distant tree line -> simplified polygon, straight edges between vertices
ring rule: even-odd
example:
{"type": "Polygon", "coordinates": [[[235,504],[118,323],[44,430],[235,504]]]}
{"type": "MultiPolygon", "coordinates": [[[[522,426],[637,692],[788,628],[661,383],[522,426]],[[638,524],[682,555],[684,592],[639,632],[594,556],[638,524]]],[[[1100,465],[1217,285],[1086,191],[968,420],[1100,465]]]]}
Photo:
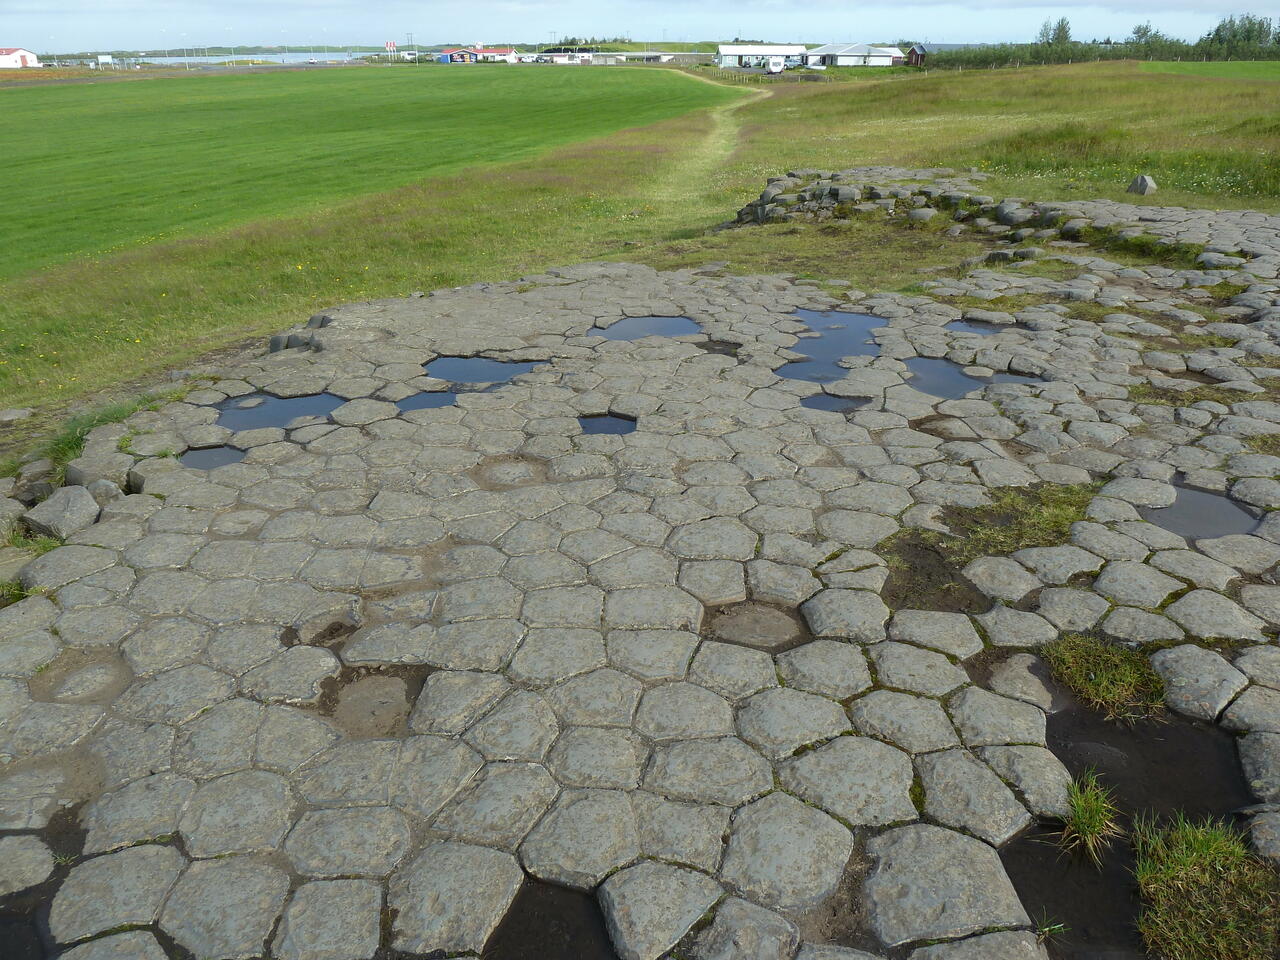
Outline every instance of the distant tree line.
{"type": "Polygon", "coordinates": [[[1266,17],[1244,14],[1224,18],[1204,36],[1192,42],[1164,34],[1148,22],[1134,27],[1129,37],[1118,41],[1108,37],[1101,40],[1081,41],[1073,38],[1070,22],[1065,17],[1055,21],[1046,20],[1031,44],[992,44],[974,48],[931,53],[926,61],[928,67],[947,69],[999,67],[1014,64],[1059,63],[1130,59],[1159,60],[1280,60],[1280,25],[1266,17]]]}
{"type": "Polygon", "coordinates": [[[633,43],[630,37],[623,36],[611,37],[587,37],[565,36],[558,41],[558,47],[572,47],[595,46],[606,44],[633,43]]]}

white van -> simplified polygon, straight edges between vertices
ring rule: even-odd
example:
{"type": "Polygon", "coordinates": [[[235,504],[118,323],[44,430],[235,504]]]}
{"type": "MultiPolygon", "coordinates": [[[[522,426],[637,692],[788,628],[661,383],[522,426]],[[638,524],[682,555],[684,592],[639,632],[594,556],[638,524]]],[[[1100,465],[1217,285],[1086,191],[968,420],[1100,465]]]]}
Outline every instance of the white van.
{"type": "Polygon", "coordinates": [[[765,70],[767,74],[780,74],[784,72],[786,65],[785,58],[780,56],[770,56],[765,65],[765,70]]]}

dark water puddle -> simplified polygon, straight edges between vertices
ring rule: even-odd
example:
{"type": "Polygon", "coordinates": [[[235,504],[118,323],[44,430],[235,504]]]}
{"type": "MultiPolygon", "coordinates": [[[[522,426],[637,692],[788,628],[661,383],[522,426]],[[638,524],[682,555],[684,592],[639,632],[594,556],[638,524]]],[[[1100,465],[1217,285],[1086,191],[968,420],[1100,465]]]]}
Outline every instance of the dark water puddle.
{"type": "Polygon", "coordinates": [[[397,406],[401,412],[413,410],[438,408],[452,405],[456,400],[457,392],[449,389],[444,391],[423,391],[405,398],[397,402],[397,406]]]}
{"type": "Polygon", "coordinates": [[[1260,522],[1252,514],[1223,494],[1178,486],[1175,502],[1167,508],[1138,508],[1143,519],[1181,536],[1191,539],[1207,538],[1252,532],[1260,522]]]}
{"type": "Polygon", "coordinates": [[[1132,872],[1134,860],[1131,847],[1122,840],[1113,843],[1098,866],[1064,850],[1057,842],[1060,833],[1056,829],[1036,828],[1000,850],[1001,860],[1034,924],[1062,924],[1066,927],[1045,945],[1052,960],[1148,960],[1136,923],[1137,891],[1132,872]]]}
{"type": "Polygon", "coordinates": [[[800,309],[793,316],[808,326],[817,336],[801,338],[791,349],[804,355],[807,359],[788,362],[775,371],[778,376],[821,383],[837,381],[846,376],[849,371],[837,362],[844,358],[854,356],[878,356],[879,348],[871,338],[871,330],[888,324],[886,318],[863,314],[834,311],[816,311],[800,309]]]}
{"type": "Polygon", "coordinates": [[[299,397],[281,398],[262,393],[254,393],[224,401],[217,406],[221,412],[216,422],[221,426],[237,431],[268,427],[284,427],[299,418],[306,417],[326,418],[329,414],[348,401],[332,394],[324,393],[299,397]]]}
{"type": "Polygon", "coordinates": [[[870,398],[858,397],[838,397],[827,394],[816,394],[801,399],[801,406],[811,409],[815,409],[845,413],[861,408],[870,402],[870,398]]]}
{"type": "Polygon", "coordinates": [[[1107,721],[1098,714],[1078,705],[1048,716],[1048,745],[1075,776],[1090,767],[1113,789],[1120,809],[1134,813],[1149,812],[1164,817],[1180,811],[1191,817],[1225,816],[1254,802],[1237,759],[1234,737],[1218,727],[1169,715],[1164,719],[1140,721],[1128,724],[1107,721]]]}
{"type": "Polygon", "coordinates": [[[632,432],[637,428],[636,420],[612,415],[591,416],[579,417],[578,421],[584,434],[613,434],[620,435],[632,432]]]}
{"type": "Polygon", "coordinates": [[[946,326],[949,331],[976,334],[985,336],[999,333],[1012,328],[1012,325],[1003,325],[971,320],[959,320],[949,322],[946,326]]]}
{"type": "Polygon", "coordinates": [[[589,893],[569,889],[526,877],[509,910],[492,935],[481,954],[482,960],[618,960],[607,933],[603,916],[595,897],[589,893]]]}
{"type": "Polygon", "coordinates": [[[965,373],[962,366],[945,358],[915,357],[904,361],[912,375],[907,384],[920,392],[948,399],[958,399],[975,389],[995,383],[1019,383],[1032,384],[1042,382],[1039,378],[1004,372],[996,373],[989,377],[976,377],[965,373]]]}
{"type": "MultiPolygon", "coordinates": [[[[1094,712],[1077,705],[1048,715],[1048,745],[1075,776],[1092,769],[1112,791],[1126,828],[1135,816],[1147,814],[1165,818],[1179,811],[1196,820],[1209,816],[1230,819],[1234,811],[1253,802],[1237,759],[1233,737],[1215,726],[1174,717],[1159,721],[1141,721],[1130,725],[1107,721],[1094,712]]],[[[1000,858],[1033,920],[1065,923],[1067,930],[1049,943],[1049,955],[1056,960],[1142,960],[1146,957],[1136,926],[1138,903],[1132,848],[1123,837],[1110,844],[1099,869],[1079,857],[1065,854],[1056,844],[1057,830],[1036,830],[1002,849],[1000,858]]]]}
{"type": "Polygon", "coordinates": [[[672,337],[699,334],[701,330],[697,323],[688,317],[678,316],[627,317],[605,328],[593,327],[587,331],[588,335],[598,336],[608,340],[619,341],[631,341],[651,336],[661,336],[672,337]]]}
{"type": "Polygon", "coordinates": [[[706,353],[720,355],[737,358],[740,347],[740,344],[723,341],[710,339],[708,340],[700,341],[695,344],[699,349],[706,353]]]}
{"type": "Polygon", "coordinates": [[[246,455],[246,451],[226,446],[192,449],[179,456],[179,461],[182,465],[193,469],[210,470],[226,465],[243,461],[246,455]]]}
{"type": "Polygon", "coordinates": [[[471,384],[490,384],[510,382],[515,376],[529,372],[540,365],[543,361],[505,361],[482,357],[440,357],[424,365],[427,375],[454,383],[471,384]]]}

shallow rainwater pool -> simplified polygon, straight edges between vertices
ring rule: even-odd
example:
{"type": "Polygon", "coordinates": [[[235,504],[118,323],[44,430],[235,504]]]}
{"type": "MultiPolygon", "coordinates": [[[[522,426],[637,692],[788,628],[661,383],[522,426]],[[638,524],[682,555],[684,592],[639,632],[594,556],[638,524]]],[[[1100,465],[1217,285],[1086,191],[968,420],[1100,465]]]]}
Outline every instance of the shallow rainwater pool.
{"type": "Polygon", "coordinates": [[[208,448],[190,449],[180,456],[179,461],[182,465],[193,469],[210,470],[226,465],[243,461],[246,455],[246,451],[226,446],[208,448]]]}
{"type": "Polygon", "coordinates": [[[1223,494],[1179,486],[1174,504],[1165,508],[1140,508],[1139,512],[1143,519],[1188,539],[1196,539],[1250,533],[1257,527],[1259,520],[1252,514],[1223,494]]]}
{"type": "Polygon", "coordinates": [[[401,412],[413,410],[438,408],[452,405],[456,401],[457,393],[451,390],[443,391],[424,391],[409,396],[397,402],[397,406],[401,412]]]}
{"type": "Polygon", "coordinates": [[[688,317],[678,316],[650,316],[648,317],[627,317],[607,327],[592,327],[587,331],[588,335],[597,336],[616,341],[631,341],[650,336],[664,336],[671,337],[698,334],[701,330],[697,323],[688,317]]]}
{"type": "Polygon", "coordinates": [[[579,417],[578,421],[584,434],[626,434],[634,431],[637,426],[636,420],[612,415],[591,416],[579,417]]]}
{"type": "Polygon", "coordinates": [[[816,394],[801,399],[801,406],[811,409],[823,410],[844,413],[858,409],[870,402],[869,398],[859,397],[839,397],[828,394],[816,394]]]}
{"type": "Polygon", "coordinates": [[[787,363],[774,372],[781,377],[821,383],[838,381],[848,374],[849,370],[839,365],[838,360],[853,356],[877,356],[880,348],[871,338],[871,330],[889,323],[885,318],[864,314],[834,311],[816,311],[800,309],[792,315],[805,324],[818,336],[800,338],[791,350],[808,358],[787,363]]]}
{"type": "Polygon", "coordinates": [[[508,383],[516,376],[531,371],[543,361],[522,362],[518,361],[505,361],[482,357],[440,357],[425,365],[426,375],[455,383],[508,383]]]}
{"type": "Polygon", "coordinates": [[[948,331],[977,334],[985,336],[997,334],[1006,330],[1013,329],[1013,325],[1004,325],[972,320],[957,320],[947,323],[946,327],[948,331]]]}
{"type": "Polygon", "coordinates": [[[989,377],[976,377],[965,373],[962,366],[945,358],[915,357],[904,361],[912,375],[907,381],[908,385],[921,392],[946,399],[957,399],[978,388],[997,383],[1019,383],[1032,384],[1042,382],[1039,378],[1003,372],[997,373],[989,377]]]}
{"type": "Polygon", "coordinates": [[[254,393],[243,396],[232,398],[217,405],[220,412],[216,424],[237,431],[268,427],[284,427],[299,418],[308,417],[324,418],[347,401],[335,395],[324,393],[298,397],[282,398],[262,393],[254,393]]]}

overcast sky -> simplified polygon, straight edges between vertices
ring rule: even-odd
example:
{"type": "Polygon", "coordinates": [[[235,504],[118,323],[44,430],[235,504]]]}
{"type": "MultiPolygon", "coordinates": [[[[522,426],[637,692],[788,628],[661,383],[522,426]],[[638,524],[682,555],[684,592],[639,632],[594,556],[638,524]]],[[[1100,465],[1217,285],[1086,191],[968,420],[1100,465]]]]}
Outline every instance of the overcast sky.
{"type": "Polygon", "coordinates": [[[523,41],[544,43],[552,35],[603,36],[626,35],[639,40],[713,40],[739,36],[780,41],[881,41],[908,38],[944,42],[1029,40],[1045,18],[1069,17],[1077,39],[1125,37],[1134,24],[1150,20],[1165,33],[1197,38],[1222,15],[1239,10],[1238,0],[1120,0],[1074,4],[1058,0],[989,0],[978,9],[944,1],[859,6],[835,0],[700,0],[632,0],[606,4],[589,0],[450,0],[434,3],[395,0],[0,0],[0,46],[22,46],[38,51],[132,49],[227,44],[378,44],[393,39],[402,43],[411,31],[418,43],[523,41]]]}

